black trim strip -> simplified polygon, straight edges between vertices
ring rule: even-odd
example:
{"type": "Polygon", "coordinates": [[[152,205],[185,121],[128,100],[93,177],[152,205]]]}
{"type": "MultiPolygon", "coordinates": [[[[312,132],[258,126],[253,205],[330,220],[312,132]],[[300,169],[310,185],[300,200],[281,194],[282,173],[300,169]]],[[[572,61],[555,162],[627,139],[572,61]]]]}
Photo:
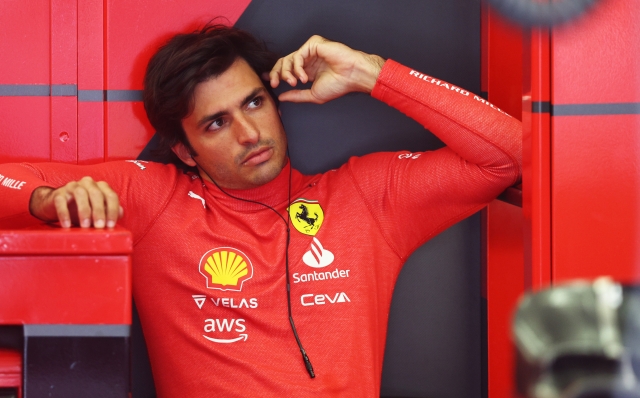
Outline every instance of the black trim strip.
{"type": "Polygon", "coordinates": [[[589,115],[619,115],[640,114],[640,103],[601,103],[599,104],[565,104],[553,105],[551,109],[551,116],[566,116],[589,115]]]}
{"type": "Polygon", "coordinates": [[[143,101],[143,90],[78,90],[77,85],[67,84],[41,85],[36,84],[32,85],[6,84],[0,84],[0,97],[13,96],[77,96],[79,102],[125,101],[123,102],[139,101],[143,101]]]}
{"type": "Polygon", "coordinates": [[[87,325],[59,324],[24,324],[24,336],[29,337],[37,336],[74,337],[130,337],[130,325],[87,325]]]}
{"type": "Polygon", "coordinates": [[[106,90],[106,101],[110,102],[117,101],[143,101],[143,90],[106,90]]]}
{"type": "Polygon", "coordinates": [[[536,101],[531,103],[532,105],[532,113],[550,113],[551,109],[551,105],[550,102],[546,101],[536,101]]]}
{"type": "Polygon", "coordinates": [[[106,95],[104,90],[78,90],[78,102],[101,102],[105,100],[106,95]]]}
{"type": "Polygon", "coordinates": [[[0,84],[0,96],[50,96],[50,85],[22,85],[0,84]]]}
{"type": "Polygon", "coordinates": [[[67,84],[54,84],[56,85],[51,85],[51,96],[69,96],[73,97],[77,96],[78,88],[77,90],[77,85],[67,84]]]}

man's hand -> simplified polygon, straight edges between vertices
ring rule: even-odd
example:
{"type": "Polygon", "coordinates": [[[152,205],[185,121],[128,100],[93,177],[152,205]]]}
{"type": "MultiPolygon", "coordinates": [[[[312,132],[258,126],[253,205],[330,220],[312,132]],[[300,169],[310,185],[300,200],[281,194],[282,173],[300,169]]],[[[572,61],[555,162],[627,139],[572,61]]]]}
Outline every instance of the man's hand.
{"type": "Polygon", "coordinates": [[[52,222],[59,221],[63,227],[68,228],[72,225],[79,225],[84,228],[88,228],[92,225],[96,228],[113,228],[118,220],[122,215],[122,209],[119,204],[119,199],[117,195],[106,182],[101,181],[97,182],[90,177],[84,177],[78,181],[72,181],[61,187],[56,189],[49,187],[39,187],[33,192],[30,203],[30,211],[33,216],[45,222],[52,222]]]}
{"type": "Polygon", "coordinates": [[[279,97],[281,101],[324,103],[342,96],[351,92],[361,92],[370,93],[374,86],[385,59],[376,55],[368,54],[354,50],[341,43],[330,41],[320,36],[314,35],[296,51],[278,60],[269,75],[270,83],[273,88],[277,87],[282,79],[292,86],[296,86],[298,80],[304,83],[309,81],[313,82],[311,88],[306,90],[292,90],[282,93],[279,97]]]}

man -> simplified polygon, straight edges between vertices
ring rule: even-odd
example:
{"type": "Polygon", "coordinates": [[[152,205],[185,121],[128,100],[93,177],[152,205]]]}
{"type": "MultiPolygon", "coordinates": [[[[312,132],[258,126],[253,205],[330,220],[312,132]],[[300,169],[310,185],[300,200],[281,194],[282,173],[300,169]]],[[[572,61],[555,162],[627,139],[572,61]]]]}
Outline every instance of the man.
{"type": "Polygon", "coordinates": [[[117,220],[134,234],[133,288],[148,346],[157,390],[160,397],[251,396],[378,396],[388,311],[395,280],[403,263],[414,249],[449,226],[483,207],[520,176],[521,130],[519,122],[462,89],[374,55],[366,54],[314,35],[297,51],[274,63],[257,40],[232,28],[213,26],[193,34],[176,36],[151,59],[145,79],[145,108],[161,139],[161,147],[172,151],[186,165],[195,168],[197,173],[182,173],[172,166],[139,162],[117,162],[85,167],[54,164],[0,166],[0,174],[25,183],[17,190],[0,188],[0,196],[8,206],[0,210],[0,226],[29,222],[33,217],[65,226],[112,227],[117,220]],[[260,77],[268,78],[269,86],[314,82],[309,90],[292,90],[280,95],[282,101],[323,103],[351,92],[364,92],[397,108],[436,134],[448,147],[425,153],[380,153],[352,159],[340,169],[308,177],[291,168],[286,156],[286,138],[274,99],[260,77]]]}

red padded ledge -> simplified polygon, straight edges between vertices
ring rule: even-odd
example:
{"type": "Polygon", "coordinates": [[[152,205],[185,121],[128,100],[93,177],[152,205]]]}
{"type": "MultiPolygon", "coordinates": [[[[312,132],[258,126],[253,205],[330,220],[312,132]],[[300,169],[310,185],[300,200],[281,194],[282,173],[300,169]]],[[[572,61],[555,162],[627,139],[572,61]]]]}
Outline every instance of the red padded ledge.
{"type": "Polygon", "coordinates": [[[130,254],[133,246],[131,233],[123,228],[117,227],[111,230],[107,229],[100,230],[92,228],[87,229],[77,228],[65,229],[55,225],[41,224],[26,229],[14,230],[0,230],[0,255],[60,255],[105,254],[109,255],[130,254]]]}

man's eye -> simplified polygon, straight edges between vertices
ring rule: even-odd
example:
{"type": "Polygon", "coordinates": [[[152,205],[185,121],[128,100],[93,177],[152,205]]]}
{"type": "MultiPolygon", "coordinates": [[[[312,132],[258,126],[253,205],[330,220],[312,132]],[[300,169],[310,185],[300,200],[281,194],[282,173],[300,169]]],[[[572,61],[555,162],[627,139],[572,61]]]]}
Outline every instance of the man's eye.
{"type": "Polygon", "coordinates": [[[211,123],[207,129],[210,130],[216,130],[220,128],[224,125],[224,120],[222,119],[216,119],[211,123]]]}
{"type": "Polygon", "coordinates": [[[262,97],[257,97],[255,98],[249,102],[248,107],[251,108],[256,108],[262,105],[263,100],[262,97]]]}

